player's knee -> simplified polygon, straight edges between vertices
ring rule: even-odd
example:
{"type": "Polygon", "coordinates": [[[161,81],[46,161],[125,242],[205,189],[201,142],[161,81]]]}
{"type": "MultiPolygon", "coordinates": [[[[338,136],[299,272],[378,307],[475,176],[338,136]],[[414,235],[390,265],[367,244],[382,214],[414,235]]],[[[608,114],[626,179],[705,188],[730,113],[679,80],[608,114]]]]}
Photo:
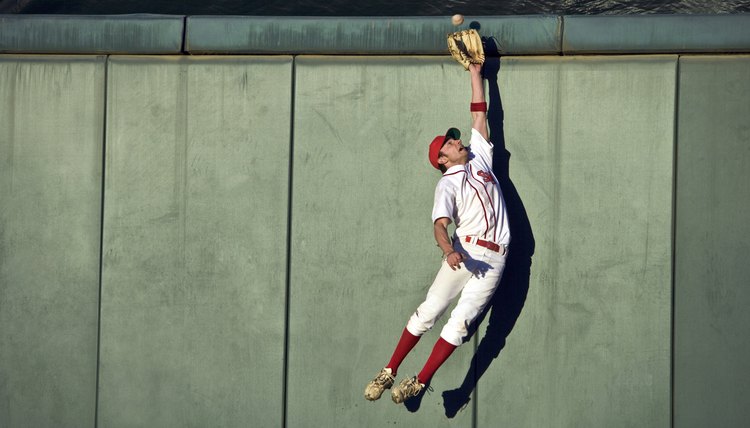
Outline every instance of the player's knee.
{"type": "Polygon", "coordinates": [[[407,329],[413,334],[420,335],[432,329],[435,323],[435,317],[418,310],[411,316],[407,325],[407,329]]]}
{"type": "Polygon", "coordinates": [[[452,318],[443,328],[440,335],[448,342],[456,346],[460,346],[468,338],[470,321],[452,318]]]}
{"type": "Polygon", "coordinates": [[[449,328],[447,324],[441,332],[440,336],[447,342],[455,346],[461,346],[465,341],[468,335],[468,332],[464,330],[463,332],[453,328],[449,328]]]}

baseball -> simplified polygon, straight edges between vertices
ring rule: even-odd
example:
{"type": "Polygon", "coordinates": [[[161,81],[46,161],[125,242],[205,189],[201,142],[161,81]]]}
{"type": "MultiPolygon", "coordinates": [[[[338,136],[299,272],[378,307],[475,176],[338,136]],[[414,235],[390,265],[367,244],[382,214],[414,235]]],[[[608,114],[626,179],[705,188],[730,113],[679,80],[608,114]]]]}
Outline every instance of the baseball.
{"type": "Polygon", "coordinates": [[[453,25],[456,26],[460,25],[464,22],[464,18],[463,15],[459,14],[456,14],[452,16],[451,20],[453,25]]]}

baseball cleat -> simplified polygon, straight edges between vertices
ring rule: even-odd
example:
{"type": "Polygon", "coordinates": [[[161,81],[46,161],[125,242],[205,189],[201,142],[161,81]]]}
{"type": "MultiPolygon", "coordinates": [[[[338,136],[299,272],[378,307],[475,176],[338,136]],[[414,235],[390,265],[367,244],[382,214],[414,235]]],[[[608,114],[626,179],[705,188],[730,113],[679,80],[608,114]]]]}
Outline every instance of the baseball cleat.
{"type": "Polygon", "coordinates": [[[367,400],[374,401],[380,398],[385,389],[390,389],[394,382],[394,377],[390,368],[383,368],[376,376],[374,379],[367,384],[364,395],[367,400]]]}
{"type": "Polygon", "coordinates": [[[416,376],[405,379],[400,382],[399,385],[394,388],[391,393],[393,402],[399,404],[411,398],[418,396],[424,389],[425,385],[419,382],[416,376]]]}

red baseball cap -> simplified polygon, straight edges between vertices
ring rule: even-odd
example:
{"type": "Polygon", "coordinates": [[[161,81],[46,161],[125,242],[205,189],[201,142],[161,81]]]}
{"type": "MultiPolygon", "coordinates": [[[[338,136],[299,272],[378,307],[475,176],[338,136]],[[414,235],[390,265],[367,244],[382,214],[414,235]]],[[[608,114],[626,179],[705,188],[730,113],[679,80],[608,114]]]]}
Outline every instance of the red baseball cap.
{"type": "Polygon", "coordinates": [[[440,169],[438,161],[439,155],[440,150],[445,143],[448,139],[452,139],[456,140],[460,139],[460,131],[456,128],[450,128],[445,135],[435,137],[432,141],[429,146],[429,160],[433,167],[439,170],[440,169]]]}

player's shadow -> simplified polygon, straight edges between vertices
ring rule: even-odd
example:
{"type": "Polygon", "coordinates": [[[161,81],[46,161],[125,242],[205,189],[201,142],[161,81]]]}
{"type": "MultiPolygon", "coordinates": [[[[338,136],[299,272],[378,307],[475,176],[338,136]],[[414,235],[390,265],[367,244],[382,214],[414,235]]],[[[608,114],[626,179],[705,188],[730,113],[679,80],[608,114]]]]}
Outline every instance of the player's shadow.
{"type": "Polygon", "coordinates": [[[509,170],[511,154],[507,151],[503,126],[504,115],[497,78],[501,67],[499,48],[494,38],[484,38],[486,58],[483,68],[483,74],[488,83],[488,123],[490,130],[490,138],[494,145],[493,167],[505,200],[512,240],[503,275],[500,284],[488,306],[472,326],[471,335],[476,332],[478,325],[486,319],[487,323],[485,334],[481,339],[462,383],[459,387],[442,393],[446,416],[452,418],[468,404],[479,380],[485,373],[494,359],[498,357],[524,306],[529,286],[532,258],[535,248],[533,232],[522,200],[510,178],[509,170]]]}

